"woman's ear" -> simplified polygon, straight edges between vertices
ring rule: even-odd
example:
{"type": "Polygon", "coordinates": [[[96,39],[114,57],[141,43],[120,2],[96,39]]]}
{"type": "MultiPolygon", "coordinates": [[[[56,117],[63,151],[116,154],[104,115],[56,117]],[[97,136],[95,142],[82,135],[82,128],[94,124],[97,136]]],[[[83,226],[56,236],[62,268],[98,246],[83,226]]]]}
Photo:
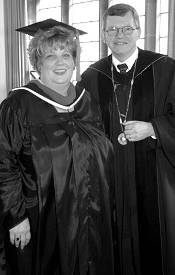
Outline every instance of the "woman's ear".
{"type": "Polygon", "coordinates": [[[106,43],[105,31],[103,30],[101,30],[101,37],[103,42],[106,43]]]}
{"type": "Polygon", "coordinates": [[[41,67],[42,65],[41,60],[38,60],[36,66],[36,70],[40,75],[41,71],[41,67]]]}

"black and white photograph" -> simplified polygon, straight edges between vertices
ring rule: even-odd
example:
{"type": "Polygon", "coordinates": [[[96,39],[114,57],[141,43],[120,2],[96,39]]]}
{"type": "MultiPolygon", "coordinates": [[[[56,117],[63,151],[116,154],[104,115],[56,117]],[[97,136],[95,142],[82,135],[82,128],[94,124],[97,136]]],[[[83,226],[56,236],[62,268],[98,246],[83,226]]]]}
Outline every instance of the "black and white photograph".
{"type": "Polygon", "coordinates": [[[175,275],[175,0],[0,0],[0,153],[0,275],[175,275]]]}

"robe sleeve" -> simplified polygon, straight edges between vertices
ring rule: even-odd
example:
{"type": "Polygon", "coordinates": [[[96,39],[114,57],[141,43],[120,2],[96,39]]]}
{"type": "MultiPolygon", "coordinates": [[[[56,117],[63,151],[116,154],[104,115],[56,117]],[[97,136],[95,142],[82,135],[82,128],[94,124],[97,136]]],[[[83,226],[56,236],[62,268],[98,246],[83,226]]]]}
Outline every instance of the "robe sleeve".
{"type": "Polygon", "coordinates": [[[4,227],[4,223],[7,230],[11,228],[22,221],[26,217],[25,212],[25,201],[22,190],[22,182],[20,174],[20,167],[18,163],[18,159],[20,151],[22,147],[22,142],[24,133],[20,111],[13,108],[7,99],[1,104],[0,109],[0,225],[4,227]]]}
{"type": "Polygon", "coordinates": [[[158,147],[160,147],[161,148],[164,155],[171,164],[171,165],[175,167],[175,72],[171,84],[165,98],[164,105],[163,109],[160,114],[155,117],[152,121],[153,126],[158,140],[158,147]]]}

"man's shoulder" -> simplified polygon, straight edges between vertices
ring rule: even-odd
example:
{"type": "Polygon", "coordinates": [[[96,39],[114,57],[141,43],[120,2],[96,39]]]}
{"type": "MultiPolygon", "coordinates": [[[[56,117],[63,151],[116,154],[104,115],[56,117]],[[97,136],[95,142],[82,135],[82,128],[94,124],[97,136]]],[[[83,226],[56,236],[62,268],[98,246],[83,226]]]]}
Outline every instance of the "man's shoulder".
{"type": "Polygon", "coordinates": [[[112,57],[108,56],[106,57],[105,57],[90,65],[83,74],[87,74],[102,73],[108,72],[110,67],[110,62],[111,64],[110,59],[112,57]]]}
{"type": "Polygon", "coordinates": [[[105,67],[103,66],[109,65],[111,56],[106,56],[108,57],[105,57],[90,65],[91,68],[98,68],[99,69],[105,67]]]}
{"type": "Polygon", "coordinates": [[[145,55],[146,56],[157,57],[166,56],[164,55],[163,54],[148,50],[142,49],[139,48],[139,54],[145,55]]]}
{"type": "Polygon", "coordinates": [[[146,59],[144,60],[149,60],[156,64],[168,64],[168,65],[172,64],[172,66],[175,66],[175,59],[172,58],[167,55],[155,52],[152,51],[139,49],[139,55],[140,57],[146,59]]]}

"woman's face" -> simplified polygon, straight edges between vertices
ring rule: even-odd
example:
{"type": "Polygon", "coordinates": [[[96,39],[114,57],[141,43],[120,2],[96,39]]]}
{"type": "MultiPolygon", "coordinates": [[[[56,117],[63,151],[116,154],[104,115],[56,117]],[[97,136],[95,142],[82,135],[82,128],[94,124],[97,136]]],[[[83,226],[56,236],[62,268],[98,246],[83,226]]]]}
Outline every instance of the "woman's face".
{"type": "Polygon", "coordinates": [[[41,81],[49,87],[52,88],[60,84],[69,84],[70,81],[73,73],[74,67],[74,61],[72,56],[70,52],[66,48],[62,49],[58,48],[56,49],[48,49],[46,53],[44,55],[41,60],[41,71],[40,78],[41,76],[41,81]]]}

